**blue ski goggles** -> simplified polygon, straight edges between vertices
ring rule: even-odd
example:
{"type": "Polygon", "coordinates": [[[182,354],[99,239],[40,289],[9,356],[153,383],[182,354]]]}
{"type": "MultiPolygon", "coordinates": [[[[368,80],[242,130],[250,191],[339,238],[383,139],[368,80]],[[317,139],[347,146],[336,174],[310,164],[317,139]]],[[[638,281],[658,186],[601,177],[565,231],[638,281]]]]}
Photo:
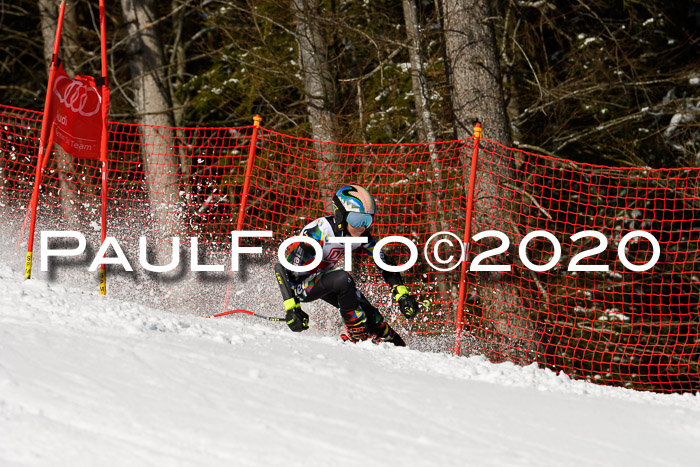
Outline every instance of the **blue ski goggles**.
{"type": "Polygon", "coordinates": [[[352,226],[356,228],[363,228],[361,227],[368,228],[372,224],[373,220],[373,216],[369,214],[364,213],[350,212],[347,216],[347,223],[352,226]]]}

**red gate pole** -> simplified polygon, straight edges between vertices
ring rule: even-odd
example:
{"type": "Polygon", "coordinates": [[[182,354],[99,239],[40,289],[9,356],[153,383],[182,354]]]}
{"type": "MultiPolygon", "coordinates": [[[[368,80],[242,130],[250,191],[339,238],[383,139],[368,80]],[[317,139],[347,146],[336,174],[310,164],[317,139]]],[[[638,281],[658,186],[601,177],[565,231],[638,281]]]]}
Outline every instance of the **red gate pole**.
{"type": "Polygon", "coordinates": [[[55,79],[55,72],[59,64],[58,55],[61,32],[65,8],[65,0],[62,0],[59,9],[59,13],[50,66],[44,109],[35,177],[32,196],[30,203],[31,207],[31,214],[25,266],[25,279],[30,279],[32,266],[33,246],[37,209],[41,179],[43,161],[44,157],[49,158],[49,153],[45,154],[45,147],[49,134],[50,129],[49,120],[51,97],[55,79]]]}
{"type": "MultiPolygon", "coordinates": [[[[104,0],[99,0],[100,23],[101,49],[102,110],[101,108],[102,126],[101,145],[100,149],[101,173],[102,190],[101,191],[101,244],[105,243],[107,228],[108,177],[108,161],[107,157],[108,137],[109,91],[107,72],[106,36],[105,17],[105,11],[104,0]]],[[[100,295],[106,295],[106,268],[104,262],[100,268],[100,295]]]]}
{"type": "MultiPolygon", "coordinates": [[[[16,255],[19,250],[21,241],[24,236],[32,215],[33,209],[36,207],[38,198],[39,190],[32,189],[32,196],[26,210],[20,230],[19,234],[15,243],[14,254],[16,255]]],[[[51,154],[53,149],[53,144],[55,137],[55,121],[51,125],[51,129],[47,144],[45,146],[44,154],[51,154]]],[[[40,164],[40,178],[43,178],[43,176],[49,157],[44,157],[42,161],[38,161],[40,164]]]]}
{"type": "Polygon", "coordinates": [[[456,330],[455,345],[454,349],[455,355],[460,355],[461,349],[461,339],[463,327],[463,315],[467,284],[466,281],[467,263],[469,259],[471,235],[471,226],[473,214],[473,203],[478,160],[479,145],[482,131],[481,125],[477,123],[474,129],[473,138],[473,149],[467,201],[466,212],[466,223],[464,233],[465,254],[461,264],[460,277],[459,299],[456,320],[456,330]]]}
{"type": "MultiPolygon", "coordinates": [[[[258,133],[262,119],[258,114],[253,117],[253,130],[252,132],[248,158],[246,166],[242,195],[237,219],[236,230],[239,231],[242,229],[247,203],[248,194],[254,165],[255,153],[256,144],[257,144],[258,133]]],[[[232,283],[231,279],[233,275],[233,271],[231,271],[224,300],[224,310],[228,309],[232,283]]]]}

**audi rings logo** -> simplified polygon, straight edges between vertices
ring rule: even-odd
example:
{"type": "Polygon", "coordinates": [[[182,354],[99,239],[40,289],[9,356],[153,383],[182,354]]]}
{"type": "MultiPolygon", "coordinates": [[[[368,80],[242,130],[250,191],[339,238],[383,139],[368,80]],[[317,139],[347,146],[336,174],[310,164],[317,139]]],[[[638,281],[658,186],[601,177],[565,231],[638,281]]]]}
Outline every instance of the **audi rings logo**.
{"type": "Polygon", "coordinates": [[[84,84],[80,81],[71,79],[66,76],[57,76],[54,91],[60,102],[68,109],[85,117],[88,117],[96,114],[100,111],[101,101],[101,97],[97,90],[84,84]],[[70,82],[61,89],[61,82],[67,80],[70,82]]]}

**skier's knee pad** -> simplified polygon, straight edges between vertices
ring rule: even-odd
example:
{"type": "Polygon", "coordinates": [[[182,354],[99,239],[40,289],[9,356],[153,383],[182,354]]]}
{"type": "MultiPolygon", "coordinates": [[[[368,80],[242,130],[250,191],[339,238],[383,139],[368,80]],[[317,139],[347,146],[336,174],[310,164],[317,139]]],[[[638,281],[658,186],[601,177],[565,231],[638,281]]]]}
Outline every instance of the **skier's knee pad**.
{"type": "Polygon", "coordinates": [[[354,280],[348,272],[343,270],[336,270],[327,274],[325,278],[326,286],[337,293],[345,293],[349,292],[356,293],[357,288],[354,280]]]}

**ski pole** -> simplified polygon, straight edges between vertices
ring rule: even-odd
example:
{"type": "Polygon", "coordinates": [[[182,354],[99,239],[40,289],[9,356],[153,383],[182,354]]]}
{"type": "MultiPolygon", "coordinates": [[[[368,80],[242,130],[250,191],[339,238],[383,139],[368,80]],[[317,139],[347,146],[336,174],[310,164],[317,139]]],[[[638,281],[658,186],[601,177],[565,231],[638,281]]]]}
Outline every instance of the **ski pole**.
{"type": "Polygon", "coordinates": [[[256,317],[274,322],[285,322],[285,318],[274,317],[270,317],[266,316],[247,310],[239,309],[231,310],[209,316],[208,318],[219,317],[235,313],[243,313],[251,315],[256,317]]]}

